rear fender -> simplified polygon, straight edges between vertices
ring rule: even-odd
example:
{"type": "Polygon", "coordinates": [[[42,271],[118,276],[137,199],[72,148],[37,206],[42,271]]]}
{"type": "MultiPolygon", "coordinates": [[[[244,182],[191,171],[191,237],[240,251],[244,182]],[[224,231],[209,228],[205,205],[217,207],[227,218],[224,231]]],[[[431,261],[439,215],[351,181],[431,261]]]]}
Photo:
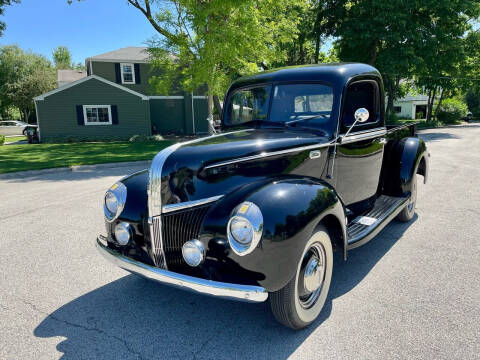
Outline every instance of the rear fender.
{"type": "Polygon", "coordinates": [[[415,137],[409,137],[391,141],[386,146],[384,158],[384,164],[382,170],[382,179],[380,192],[386,195],[395,196],[407,196],[411,190],[414,176],[418,173],[424,176],[424,182],[426,183],[428,177],[429,163],[429,155],[427,151],[425,143],[422,139],[415,137]]]}
{"type": "Polygon", "coordinates": [[[340,224],[341,240],[344,251],[346,247],[346,229],[344,208],[339,198],[331,186],[315,179],[307,178],[290,178],[276,179],[256,186],[250,185],[226,196],[213,207],[205,219],[201,241],[208,245],[207,257],[211,255],[221,261],[229,263],[231,268],[237,273],[242,273],[255,278],[251,279],[271,292],[283,288],[294,275],[303,250],[306,243],[324,217],[328,217],[331,225],[332,217],[336,218],[335,222],[340,224]],[[264,223],[262,238],[257,248],[250,254],[243,256],[237,255],[230,249],[226,235],[226,225],[233,209],[243,201],[249,201],[257,205],[262,212],[264,223]]]}

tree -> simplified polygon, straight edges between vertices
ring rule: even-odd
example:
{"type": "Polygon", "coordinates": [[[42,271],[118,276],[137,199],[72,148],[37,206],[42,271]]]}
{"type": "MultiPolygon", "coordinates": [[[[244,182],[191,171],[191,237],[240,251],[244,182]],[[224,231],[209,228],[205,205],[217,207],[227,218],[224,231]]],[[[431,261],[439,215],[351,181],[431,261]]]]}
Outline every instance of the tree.
{"type": "Polygon", "coordinates": [[[60,69],[72,69],[73,67],[71,56],[71,54],[68,48],[64,46],[58,46],[53,52],[53,56],[55,67],[55,68],[60,69]]]}
{"type": "MultiPolygon", "coordinates": [[[[2,16],[3,15],[5,10],[3,9],[7,6],[12,4],[13,3],[18,3],[21,1],[19,0],[0,0],[0,16],[2,16]]],[[[0,21],[0,37],[1,37],[6,27],[6,25],[4,22],[0,21]]]]}
{"type": "MultiPolygon", "coordinates": [[[[322,26],[324,33],[339,38],[335,45],[341,61],[356,61],[371,64],[381,71],[388,97],[387,112],[393,111],[393,100],[401,94],[401,79],[412,79],[417,75],[417,86],[431,90],[431,98],[435,98],[435,88],[439,90],[439,82],[430,82],[434,77],[438,79],[453,71],[461,56],[461,37],[468,28],[468,20],[479,16],[479,3],[475,0],[425,0],[421,2],[413,0],[325,0],[323,6],[319,7],[323,19],[322,26]]],[[[430,112],[434,102],[430,101],[430,112]]]]}
{"type": "Polygon", "coordinates": [[[465,40],[465,46],[466,60],[462,65],[462,74],[461,87],[465,94],[465,100],[469,109],[475,118],[480,118],[480,30],[470,31],[465,40]]]}
{"type": "MultiPolygon", "coordinates": [[[[187,90],[192,90],[206,84],[209,101],[209,115],[213,112],[214,97],[224,93],[228,85],[235,76],[258,72],[261,64],[272,64],[275,59],[286,59],[285,49],[277,45],[292,42],[297,36],[300,17],[300,10],[305,2],[301,0],[214,0],[207,1],[183,0],[156,1],[151,0],[126,0],[134,7],[142,13],[160,36],[150,45],[153,63],[169,70],[169,74],[182,73],[182,87],[187,90]]],[[[172,83],[172,75],[153,78],[153,85],[162,88],[166,88],[165,83],[172,83]]],[[[219,108],[219,101],[215,101],[216,107],[219,108]]]]}
{"type": "Polygon", "coordinates": [[[34,107],[33,100],[34,97],[51,90],[56,87],[56,80],[55,71],[48,59],[43,56],[29,52],[25,52],[17,46],[5,46],[0,49],[0,104],[2,108],[15,107],[19,109],[24,120],[27,121],[34,107]]]}

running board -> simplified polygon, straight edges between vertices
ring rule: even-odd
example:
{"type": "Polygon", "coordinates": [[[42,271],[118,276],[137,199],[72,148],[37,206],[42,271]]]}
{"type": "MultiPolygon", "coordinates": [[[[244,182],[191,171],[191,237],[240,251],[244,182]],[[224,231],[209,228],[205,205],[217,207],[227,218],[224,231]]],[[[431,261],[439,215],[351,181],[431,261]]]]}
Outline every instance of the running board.
{"type": "Polygon", "coordinates": [[[383,195],[376,199],[376,201],[372,210],[362,216],[357,217],[348,225],[347,230],[348,244],[346,249],[353,249],[366,243],[379,233],[392,219],[400,213],[408,201],[408,197],[394,197],[383,195]]]}

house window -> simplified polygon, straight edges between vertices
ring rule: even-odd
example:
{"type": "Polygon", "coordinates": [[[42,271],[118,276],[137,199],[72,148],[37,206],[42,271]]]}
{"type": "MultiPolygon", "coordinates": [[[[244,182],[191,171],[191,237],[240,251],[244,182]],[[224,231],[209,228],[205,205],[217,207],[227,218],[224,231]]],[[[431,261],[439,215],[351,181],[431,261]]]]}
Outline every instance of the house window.
{"type": "Polygon", "coordinates": [[[135,84],[135,79],[134,64],[128,63],[122,63],[120,67],[121,69],[121,74],[122,84],[135,84]]]}
{"type": "Polygon", "coordinates": [[[112,125],[111,105],[84,105],[83,108],[85,123],[85,125],[112,125]]]}
{"type": "Polygon", "coordinates": [[[400,114],[402,110],[401,106],[394,106],[394,112],[398,114],[399,112],[400,114]]]}

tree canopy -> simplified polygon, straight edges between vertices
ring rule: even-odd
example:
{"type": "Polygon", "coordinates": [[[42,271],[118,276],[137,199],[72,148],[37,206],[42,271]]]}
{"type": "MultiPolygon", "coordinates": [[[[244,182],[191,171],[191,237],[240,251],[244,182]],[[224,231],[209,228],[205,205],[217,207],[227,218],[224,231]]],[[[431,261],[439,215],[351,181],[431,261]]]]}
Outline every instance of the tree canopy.
{"type": "Polygon", "coordinates": [[[463,57],[464,36],[470,27],[470,20],[478,17],[480,13],[480,6],[477,0],[427,0],[420,2],[413,0],[325,0],[319,9],[323,21],[321,26],[325,34],[334,36],[337,40],[335,44],[339,58],[343,61],[354,61],[367,63],[376,67],[382,74],[389,98],[387,110],[392,110],[393,99],[401,95],[400,79],[414,79],[417,87],[426,89],[431,95],[429,103],[430,113],[436,91],[440,88],[447,88],[452,82],[441,81],[444,76],[458,76],[459,66],[463,57]]]}
{"type": "MultiPolygon", "coordinates": [[[[239,75],[249,74],[257,72],[260,64],[270,64],[279,59],[286,59],[286,50],[281,46],[295,40],[299,31],[297,27],[305,4],[304,0],[213,0],[209,1],[183,0],[156,1],[150,0],[127,0],[130,4],[142,13],[158,33],[158,38],[152,41],[150,45],[154,63],[182,74],[183,88],[191,90],[206,84],[210,100],[215,95],[223,94],[233,78],[239,75]]],[[[153,78],[154,86],[165,88],[165,83],[171,82],[170,78],[164,76],[153,78]]]]}
{"type": "Polygon", "coordinates": [[[43,56],[29,52],[25,52],[17,46],[5,46],[0,48],[0,108],[16,107],[21,111],[23,119],[27,121],[34,107],[33,100],[34,97],[51,90],[56,87],[56,77],[54,68],[48,59],[43,56]]]}
{"type": "MultiPolygon", "coordinates": [[[[21,1],[19,0],[0,0],[0,16],[4,15],[5,7],[14,3],[18,3],[21,1]]],[[[4,29],[5,31],[6,26],[5,22],[1,21],[0,22],[0,37],[2,36],[4,29]]]]}
{"type": "Polygon", "coordinates": [[[64,46],[59,46],[52,52],[55,67],[58,69],[71,69],[72,67],[72,61],[71,54],[68,48],[64,46]]]}

